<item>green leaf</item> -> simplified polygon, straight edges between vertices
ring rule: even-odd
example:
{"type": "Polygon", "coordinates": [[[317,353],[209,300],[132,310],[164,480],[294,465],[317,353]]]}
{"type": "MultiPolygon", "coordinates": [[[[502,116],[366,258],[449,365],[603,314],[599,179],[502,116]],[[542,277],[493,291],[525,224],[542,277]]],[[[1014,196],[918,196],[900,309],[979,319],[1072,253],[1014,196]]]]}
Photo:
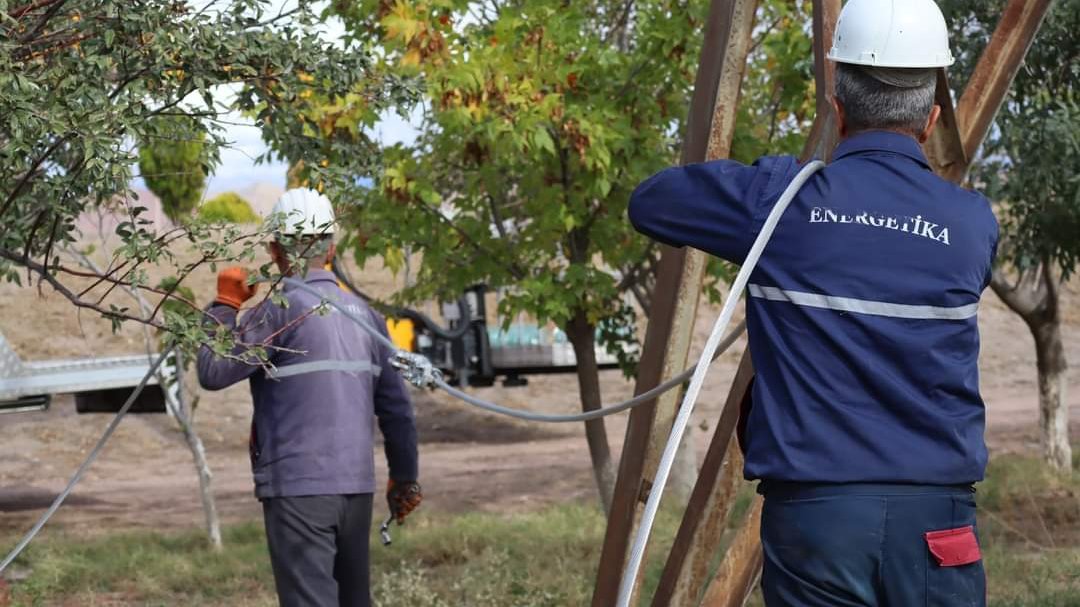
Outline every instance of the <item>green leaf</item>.
{"type": "Polygon", "coordinates": [[[545,127],[533,131],[533,144],[537,147],[552,154],[555,154],[555,144],[545,127]]]}

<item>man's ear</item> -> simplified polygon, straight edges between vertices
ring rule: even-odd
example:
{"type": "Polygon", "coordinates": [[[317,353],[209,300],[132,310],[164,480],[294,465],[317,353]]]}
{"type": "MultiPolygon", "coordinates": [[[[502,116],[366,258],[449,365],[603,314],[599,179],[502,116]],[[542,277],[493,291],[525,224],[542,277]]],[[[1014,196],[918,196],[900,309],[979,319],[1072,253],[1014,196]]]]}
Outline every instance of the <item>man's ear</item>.
{"type": "Polygon", "coordinates": [[[336,243],[332,242],[327,250],[326,256],[326,260],[328,264],[334,259],[336,252],[336,243]]]}
{"type": "Polygon", "coordinates": [[[831,96],[830,98],[836,117],[836,123],[839,135],[842,139],[848,135],[848,127],[846,123],[846,115],[842,104],[835,96],[831,96]]]}
{"type": "Polygon", "coordinates": [[[933,131],[940,117],[942,109],[940,105],[935,104],[933,107],[929,116],[927,124],[925,128],[918,138],[920,143],[926,143],[933,131]]]}

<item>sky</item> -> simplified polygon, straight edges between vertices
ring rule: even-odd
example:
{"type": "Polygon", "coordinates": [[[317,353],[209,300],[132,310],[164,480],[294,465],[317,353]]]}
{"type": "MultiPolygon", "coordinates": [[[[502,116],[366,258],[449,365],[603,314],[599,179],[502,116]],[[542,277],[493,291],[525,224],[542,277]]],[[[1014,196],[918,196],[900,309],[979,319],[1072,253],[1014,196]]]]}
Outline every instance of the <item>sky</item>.
{"type": "MultiPolygon", "coordinates": [[[[285,187],[287,165],[282,162],[270,162],[257,165],[254,160],[267,151],[259,130],[250,119],[234,113],[226,116],[224,136],[231,144],[221,151],[221,162],[215,173],[208,179],[206,195],[210,196],[227,191],[243,191],[259,183],[265,183],[285,187]]],[[[415,138],[416,130],[408,121],[401,118],[394,112],[387,112],[374,131],[377,138],[384,143],[408,142],[415,138]]],[[[337,18],[331,18],[320,28],[320,34],[328,40],[338,40],[344,34],[344,26],[337,18]]],[[[297,0],[271,0],[275,11],[294,7],[297,0]]],[[[216,0],[217,4],[228,4],[227,0],[216,0]]],[[[137,180],[136,187],[144,187],[137,180]]],[[[316,10],[321,10],[320,6],[316,5],[316,10]]]]}
{"type": "MultiPolygon", "coordinates": [[[[262,140],[260,131],[250,120],[238,115],[231,115],[226,119],[231,123],[244,123],[244,126],[233,124],[227,125],[224,135],[231,145],[221,151],[221,162],[215,174],[208,179],[207,194],[212,195],[225,191],[241,191],[256,183],[270,183],[284,187],[287,166],[280,162],[256,164],[254,160],[267,151],[267,147],[262,140]]],[[[412,141],[415,137],[416,130],[410,123],[391,111],[385,114],[374,130],[377,139],[386,144],[412,141]]]]}

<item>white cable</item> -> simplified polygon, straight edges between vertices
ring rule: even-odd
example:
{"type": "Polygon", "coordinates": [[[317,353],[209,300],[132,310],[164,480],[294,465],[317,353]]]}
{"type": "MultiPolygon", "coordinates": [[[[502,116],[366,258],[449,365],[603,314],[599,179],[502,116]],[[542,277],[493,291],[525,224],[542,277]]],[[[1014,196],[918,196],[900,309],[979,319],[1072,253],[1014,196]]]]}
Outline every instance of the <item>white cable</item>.
{"type": "Polygon", "coordinates": [[[782,215],[805,182],[816,172],[825,166],[821,161],[815,161],[806,165],[787,187],[771,211],[747,256],[733,284],[717,321],[697,364],[662,455],[636,536],[630,552],[630,557],[620,583],[617,607],[629,607],[635,584],[662,495],[678,449],[708,371],[709,364],[734,313],[736,305],[742,294],[748,281],[773,233],[782,215]]]}

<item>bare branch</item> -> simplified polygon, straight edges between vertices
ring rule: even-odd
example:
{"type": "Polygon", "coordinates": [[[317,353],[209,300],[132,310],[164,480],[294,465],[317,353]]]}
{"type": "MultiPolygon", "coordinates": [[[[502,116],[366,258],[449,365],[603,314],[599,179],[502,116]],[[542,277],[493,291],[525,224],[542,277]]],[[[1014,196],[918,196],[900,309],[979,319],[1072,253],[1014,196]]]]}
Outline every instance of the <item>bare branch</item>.
{"type": "Polygon", "coordinates": [[[1000,268],[994,270],[991,281],[991,287],[998,296],[1010,309],[1019,315],[1030,324],[1037,316],[1042,314],[1046,311],[1050,294],[1048,285],[1043,279],[1045,272],[1043,267],[1047,264],[1040,263],[1040,265],[1023,270],[1015,283],[1011,281],[1005,271],[1000,268]]]}
{"type": "Polygon", "coordinates": [[[18,19],[33,10],[47,6],[49,7],[35,25],[34,27],[28,28],[28,32],[20,38],[20,43],[25,43],[35,37],[39,32],[43,30],[48,23],[59,11],[68,0],[42,0],[34,4],[38,5],[20,13],[18,19]]]}
{"type": "Polygon", "coordinates": [[[57,3],[64,3],[68,0],[37,0],[37,1],[26,4],[11,10],[8,15],[14,19],[20,19],[28,13],[57,3]]]}
{"type": "Polygon", "coordinates": [[[4,249],[0,249],[0,257],[22,265],[37,274],[57,291],[77,307],[94,310],[106,317],[124,320],[131,320],[163,330],[167,329],[162,323],[150,319],[115,310],[107,309],[97,304],[93,304],[81,299],[57,279],[42,265],[32,260],[26,259],[20,254],[4,249]]]}
{"type": "MultiPolygon", "coordinates": [[[[136,285],[121,278],[104,277],[99,273],[95,271],[86,272],[78,270],[56,263],[53,269],[67,275],[84,278],[99,278],[111,284],[110,291],[119,287],[152,293],[163,296],[162,302],[170,298],[181,303],[198,312],[203,313],[202,309],[197,304],[175,293],[175,290],[166,290],[144,285],[136,285]]],[[[162,304],[159,304],[148,318],[155,318],[162,304]]],[[[100,298],[96,305],[102,304],[105,298],[100,298]]]]}

